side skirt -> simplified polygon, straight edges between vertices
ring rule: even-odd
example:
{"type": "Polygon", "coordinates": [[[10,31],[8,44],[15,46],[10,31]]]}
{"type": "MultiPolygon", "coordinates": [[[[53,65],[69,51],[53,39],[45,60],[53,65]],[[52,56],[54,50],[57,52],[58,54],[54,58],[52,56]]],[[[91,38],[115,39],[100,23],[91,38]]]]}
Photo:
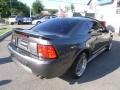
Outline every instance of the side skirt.
{"type": "Polygon", "coordinates": [[[91,58],[88,59],[88,63],[94,59],[95,57],[99,55],[107,49],[105,47],[102,49],[91,57],[91,58]]]}

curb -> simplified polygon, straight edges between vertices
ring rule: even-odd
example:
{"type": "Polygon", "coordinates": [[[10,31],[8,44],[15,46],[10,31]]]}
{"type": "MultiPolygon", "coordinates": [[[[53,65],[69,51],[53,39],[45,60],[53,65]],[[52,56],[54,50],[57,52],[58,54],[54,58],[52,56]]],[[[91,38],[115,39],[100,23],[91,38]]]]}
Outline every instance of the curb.
{"type": "Polygon", "coordinates": [[[9,31],[1,35],[0,36],[0,43],[2,41],[7,37],[12,34],[12,30],[9,31]]]}
{"type": "Polygon", "coordinates": [[[21,28],[13,28],[13,29],[7,32],[2,34],[1,36],[0,34],[0,43],[2,41],[7,37],[11,35],[13,31],[19,29],[24,30],[21,28]]]}

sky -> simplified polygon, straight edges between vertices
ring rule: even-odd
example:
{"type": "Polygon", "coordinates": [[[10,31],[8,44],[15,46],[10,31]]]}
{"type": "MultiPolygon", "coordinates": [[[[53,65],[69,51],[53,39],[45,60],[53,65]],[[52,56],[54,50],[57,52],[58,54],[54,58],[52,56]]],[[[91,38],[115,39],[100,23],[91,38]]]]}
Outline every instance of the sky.
{"type": "MultiPolygon", "coordinates": [[[[78,4],[85,4],[90,0],[40,0],[45,7],[45,8],[50,9],[57,9],[60,7],[58,6],[70,5],[70,3],[76,4],[80,5],[78,4]]],[[[36,0],[18,0],[20,1],[27,4],[29,6],[33,5],[31,4],[36,0]]]]}

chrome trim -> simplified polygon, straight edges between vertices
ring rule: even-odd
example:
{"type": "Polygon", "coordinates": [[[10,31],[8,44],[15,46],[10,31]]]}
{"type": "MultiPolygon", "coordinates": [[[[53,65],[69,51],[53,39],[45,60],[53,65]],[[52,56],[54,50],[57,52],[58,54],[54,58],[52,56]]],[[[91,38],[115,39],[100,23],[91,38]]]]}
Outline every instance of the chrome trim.
{"type": "Polygon", "coordinates": [[[107,46],[107,44],[103,46],[97,50],[92,53],[95,54],[97,53],[107,46]]]}
{"type": "Polygon", "coordinates": [[[88,63],[93,60],[93,59],[99,55],[104,51],[106,50],[105,46],[104,48],[99,51],[99,52],[94,55],[89,59],[88,58],[88,63]]]}

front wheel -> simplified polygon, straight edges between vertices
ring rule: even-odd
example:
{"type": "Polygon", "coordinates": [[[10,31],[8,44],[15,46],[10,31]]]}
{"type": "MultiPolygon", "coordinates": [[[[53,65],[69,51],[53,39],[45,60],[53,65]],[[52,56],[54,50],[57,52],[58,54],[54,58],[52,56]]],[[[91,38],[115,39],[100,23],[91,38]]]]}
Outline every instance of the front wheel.
{"type": "Polygon", "coordinates": [[[77,79],[81,77],[84,73],[86,69],[87,63],[87,57],[86,53],[81,53],[83,54],[79,54],[81,55],[77,58],[72,67],[72,71],[73,77],[77,79]]]}
{"type": "Polygon", "coordinates": [[[18,21],[18,23],[16,24],[21,25],[22,23],[22,21],[18,21]]]}
{"type": "Polygon", "coordinates": [[[9,24],[14,25],[14,23],[12,22],[9,24]]]}
{"type": "Polygon", "coordinates": [[[39,20],[36,24],[37,25],[41,23],[39,20]]]}

